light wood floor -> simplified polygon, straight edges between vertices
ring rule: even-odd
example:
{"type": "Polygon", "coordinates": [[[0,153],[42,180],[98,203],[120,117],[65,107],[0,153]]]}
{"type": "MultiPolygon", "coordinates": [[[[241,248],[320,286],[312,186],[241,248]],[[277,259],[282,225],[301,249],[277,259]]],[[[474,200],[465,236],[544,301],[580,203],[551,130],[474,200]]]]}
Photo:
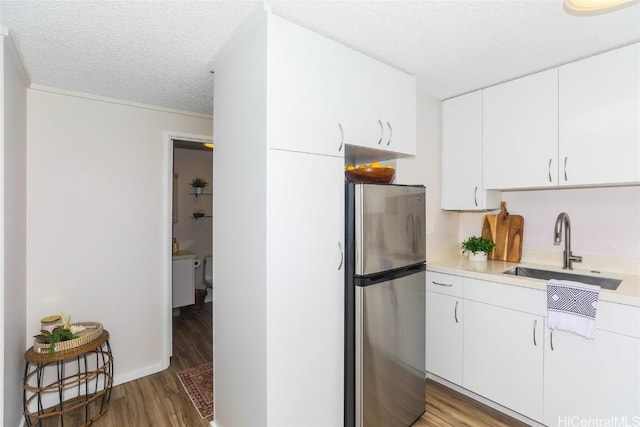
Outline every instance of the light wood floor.
{"type": "MultiPolygon", "coordinates": [[[[212,418],[202,419],[190,400],[177,376],[177,372],[213,360],[212,323],[212,304],[208,303],[200,310],[183,308],[180,316],[173,317],[173,354],[170,367],[166,370],[140,379],[116,386],[112,390],[110,406],[104,415],[93,424],[97,427],[144,427],[148,426],[161,427],[208,427],[212,418]]],[[[65,415],[64,427],[77,427],[83,424],[83,419],[65,415]]],[[[50,427],[62,425],[56,420],[48,420],[43,426],[50,427]]],[[[114,370],[118,370],[118,355],[114,353],[114,370]]]]}
{"type": "MultiPolygon", "coordinates": [[[[173,318],[173,330],[174,348],[170,368],[162,372],[114,387],[112,392],[111,405],[106,414],[94,424],[98,427],[143,427],[147,426],[162,427],[208,427],[212,418],[202,419],[188,397],[177,377],[177,372],[212,360],[212,305],[208,302],[201,310],[183,309],[181,316],[173,318]]],[[[427,401],[425,414],[412,427],[478,426],[505,427],[525,426],[525,425],[499,412],[430,380],[426,384],[427,401]]],[[[82,423],[65,417],[65,426],[76,427],[82,423]]],[[[57,422],[48,422],[45,426],[59,426],[57,422]]],[[[117,355],[115,355],[115,369],[117,369],[117,355]]]]}
{"type": "MultiPolygon", "coordinates": [[[[212,303],[206,303],[200,311],[188,307],[181,309],[181,315],[173,317],[173,353],[170,366],[167,370],[127,383],[114,387],[110,407],[105,416],[95,424],[100,427],[142,427],[147,426],[162,427],[166,426],[179,427],[208,427],[212,418],[202,419],[187,395],[177,376],[178,372],[213,360],[212,309],[212,303]]],[[[117,359],[115,359],[115,369],[117,369],[117,359]]]]}
{"type": "Polygon", "coordinates": [[[452,426],[459,427],[466,426],[511,427],[528,426],[502,413],[442,385],[429,379],[426,384],[426,410],[422,417],[414,423],[412,427],[439,427],[452,426]]]}

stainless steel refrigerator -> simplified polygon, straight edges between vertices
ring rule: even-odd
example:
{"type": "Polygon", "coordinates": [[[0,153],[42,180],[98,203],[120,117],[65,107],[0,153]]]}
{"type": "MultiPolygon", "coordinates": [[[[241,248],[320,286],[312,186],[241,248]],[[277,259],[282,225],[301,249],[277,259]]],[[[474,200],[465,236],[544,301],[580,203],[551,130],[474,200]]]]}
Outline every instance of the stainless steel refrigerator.
{"type": "Polygon", "coordinates": [[[408,427],[423,414],[425,407],[425,189],[421,186],[407,186],[384,184],[349,184],[346,189],[346,248],[347,260],[345,273],[345,427],[408,427]]]}

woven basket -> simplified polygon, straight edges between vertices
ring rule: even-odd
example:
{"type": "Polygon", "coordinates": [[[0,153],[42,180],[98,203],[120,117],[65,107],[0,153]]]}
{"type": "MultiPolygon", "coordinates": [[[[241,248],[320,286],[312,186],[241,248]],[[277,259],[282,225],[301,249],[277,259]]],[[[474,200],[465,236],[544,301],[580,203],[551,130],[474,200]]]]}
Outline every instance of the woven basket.
{"type": "MultiPolygon", "coordinates": [[[[103,329],[102,324],[98,322],[77,322],[70,325],[83,326],[88,328],[76,334],[77,338],[66,341],[59,342],[54,344],[56,352],[68,350],[87,344],[102,335],[103,329]]],[[[51,344],[46,343],[41,343],[34,339],[34,351],[38,353],[49,353],[51,344]]]]}

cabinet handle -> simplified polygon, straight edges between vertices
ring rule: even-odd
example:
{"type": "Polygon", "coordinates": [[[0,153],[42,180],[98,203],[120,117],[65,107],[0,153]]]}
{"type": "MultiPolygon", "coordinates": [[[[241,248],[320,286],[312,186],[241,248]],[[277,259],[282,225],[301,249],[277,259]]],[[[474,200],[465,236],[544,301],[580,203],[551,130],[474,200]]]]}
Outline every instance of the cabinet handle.
{"type": "Polygon", "coordinates": [[[458,309],[459,301],[456,301],[455,305],[454,314],[455,322],[458,323],[459,323],[457,313],[458,309]]]}
{"type": "Polygon", "coordinates": [[[552,159],[550,157],[548,165],[548,176],[549,182],[552,182],[551,167],[552,163],[552,159]]]}
{"type": "Polygon", "coordinates": [[[534,319],[533,326],[533,340],[534,346],[537,346],[536,335],[537,321],[538,320],[534,319]]]}
{"type": "Polygon", "coordinates": [[[432,281],[433,284],[440,286],[448,287],[452,287],[454,285],[450,284],[446,284],[437,282],[436,281],[432,281]]]}
{"type": "Polygon", "coordinates": [[[388,122],[386,122],[389,129],[389,137],[386,145],[389,146],[391,142],[392,138],[392,127],[390,123],[390,122],[386,121],[388,122]]]}
{"type": "Polygon", "coordinates": [[[554,351],[553,338],[553,330],[550,330],[550,347],[552,351],[554,351]]]}
{"type": "Polygon", "coordinates": [[[475,186],[474,193],[474,202],[476,207],[478,206],[477,197],[477,190],[478,188],[479,187],[475,186]]]}
{"type": "Polygon", "coordinates": [[[340,251],[341,259],[340,257],[340,262],[338,268],[338,270],[342,270],[341,269],[343,265],[344,257],[344,253],[341,242],[339,240],[338,243],[338,247],[340,251]]]}
{"type": "Polygon", "coordinates": [[[384,129],[382,121],[379,118],[378,121],[380,128],[380,137],[378,142],[379,146],[381,144],[383,139],[384,129]]]}
{"type": "Polygon", "coordinates": [[[568,157],[565,156],[564,161],[564,177],[565,183],[568,180],[567,175],[567,165],[568,157]]]}
{"type": "Polygon", "coordinates": [[[340,145],[338,151],[341,152],[344,145],[344,132],[341,123],[338,123],[338,126],[340,130],[340,134],[341,136],[340,141],[340,145]]]}

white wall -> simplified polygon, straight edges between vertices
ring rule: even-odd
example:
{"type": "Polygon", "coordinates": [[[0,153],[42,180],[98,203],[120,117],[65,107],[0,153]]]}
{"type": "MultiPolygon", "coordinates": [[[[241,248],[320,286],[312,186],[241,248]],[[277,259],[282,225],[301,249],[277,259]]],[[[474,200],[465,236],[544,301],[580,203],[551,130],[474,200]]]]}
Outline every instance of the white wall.
{"type": "MultiPolygon", "coordinates": [[[[553,245],[553,231],[556,218],[561,211],[570,215],[572,236],[572,250],[574,254],[583,256],[583,264],[573,264],[576,269],[595,269],[606,271],[640,274],[640,186],[624,187],[573,189],[563,189],[503,192],[502,198],[507,202],[507,208],[510,213],[522,215],[525,220],[523,239],[523,262],[536,262],[561,266],[564,242],[559,246],[553,245]]],[[[461,213],[459,241],[471,235],[480,235],[485,213],[461,213]]]]}
{"type": "Polygon", "coordinates": [[[26,139],[27,93],[28,81],[26,77],[11,38],[3,35],[2,40],[3,76],[0,80],[3,85],[2,110],[3,124],[0,157],[3,170],[0,179],[0,202],[2,206],[0,215],[3,225],[0,231],[0,272],[3,272],[0,305],[2,316],[0,323],[0,361],[0,367],[3,385],[0,389],[0,418],[5,426],[17,426],[22,416],[21,386],[24,363],[23,355],[25,348],[26,266],[26,139]]]}
{"type": "MultiPolygon", "coordinates": [[[[174,173],[179,175],[178,200],[178,222],[173,224],[173,235],[179,243],[181,249],[189,250],[197,255],[199,260],[204,261],[204,257],[212,254],[212,230],[213,218],[207,218],[193,219],[193,213],[197,210],[202,210],[208,215],[212,215],[213,187],[213,154],[211,150],[207,151],[187,149],[174,149],[174,173]],[[189,184],[196,176],[204,179],[210,184],[202,191],[209,194],[196,197],[192,194],[194,189],[189,184]]],[[[196,288],[203,288],[202,279],[203,267],[196,269],[196,288]]]]}
{"type": "Polygon", "coordinates": [[[27,341],[39,328],[39,320],[44,316],[61,312],[72,315],[72,321],[92,320],[101,322],[110,333],[115,362],[116,384],[162,370],[163,348],[163,325],[166,315],[163,305],[163,283],[170,246],[162,237],[167,229],[163,191],[167,182],[164,152],[164,131],[205,135],[212,134],[212,118],[199,115],[174,112],[112,100],[40,88],[28,90],[27,155],[27,289],[26,331],[27,341]]]}
{"type": "Polygon", "coordinates": [[[427,201],[426,212],[426,249],[427,263],[455,255],[458,250],[458,213],[441,211],[441,102],[429,95],[417,92],[417,112],[416,123],[417,153],[415,158],[405,159],[397,159],[396,164],[396,184],[422,184],[426,186],[427,201]]]}

